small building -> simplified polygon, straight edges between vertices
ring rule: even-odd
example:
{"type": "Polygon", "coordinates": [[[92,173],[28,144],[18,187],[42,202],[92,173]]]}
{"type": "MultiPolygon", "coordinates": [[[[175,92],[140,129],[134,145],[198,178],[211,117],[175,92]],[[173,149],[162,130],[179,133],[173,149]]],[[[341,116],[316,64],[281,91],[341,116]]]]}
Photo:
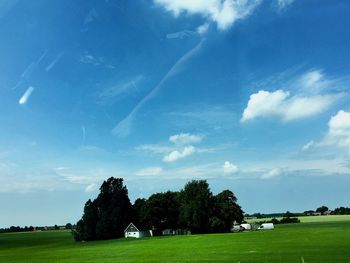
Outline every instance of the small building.
{"type": "Polygon", "coordinates": [[[332,210],[328,210],[323,213],[325,215],[332,215],[333,211],[332,210]]]}
{"type": "Polygon", "coordinates": [[[125,238],[131,237],[134,238],[138,238],[150,236],[153,236],[153,234],[152,230],[142,231],[141,231],[131,222],[128,226],[124,231],[124,234],[125,238]]]}
{"type": "Polygon", "coordinates": [[[177,235],[176,230],[170,229],[166,229],[162,231],[162,235],[165,236],[172,235],[176,235],[176,233],[177,235]]]}
{"type": "Polygon", "coordinates": [[[129,237],[140,238],[140,232],[138,228],[132,223],[131,222],[125,230],[124,229],[124,234],[126,238],[129,237]]]}

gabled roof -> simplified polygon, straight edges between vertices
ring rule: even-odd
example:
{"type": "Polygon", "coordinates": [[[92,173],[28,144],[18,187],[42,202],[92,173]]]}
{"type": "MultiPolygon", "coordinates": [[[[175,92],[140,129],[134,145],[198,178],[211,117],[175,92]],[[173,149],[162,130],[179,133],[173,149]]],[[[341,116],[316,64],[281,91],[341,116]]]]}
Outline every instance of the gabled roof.
{"type": "Polygon", "coordinates": [[[133,231],[129,231],[132,232],[136,232],[133,230],[137,230],[139,232],[141,231],[131,222],[124,231],[124,233],[128,231],[129,229],[133,231]]]}

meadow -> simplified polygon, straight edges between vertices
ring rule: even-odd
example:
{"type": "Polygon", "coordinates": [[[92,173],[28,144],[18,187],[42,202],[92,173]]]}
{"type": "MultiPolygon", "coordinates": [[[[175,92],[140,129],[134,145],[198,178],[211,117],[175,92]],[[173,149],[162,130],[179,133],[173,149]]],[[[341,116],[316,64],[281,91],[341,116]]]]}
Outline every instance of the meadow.
{"type": "Polygon", "coordinates": [[[125,239],[88,242],[74,242],[69,231],[55,231],[0,234],[0,262],[125,262],[238,262],[242,263],[251,262],[303,262],[307,263],[314,262],[350,262],[350,216],[311,217],[299,224],[277,225],[274,230],[221,234],[196,235],[165,237],[158,237],[139,239],[125,239]]]}

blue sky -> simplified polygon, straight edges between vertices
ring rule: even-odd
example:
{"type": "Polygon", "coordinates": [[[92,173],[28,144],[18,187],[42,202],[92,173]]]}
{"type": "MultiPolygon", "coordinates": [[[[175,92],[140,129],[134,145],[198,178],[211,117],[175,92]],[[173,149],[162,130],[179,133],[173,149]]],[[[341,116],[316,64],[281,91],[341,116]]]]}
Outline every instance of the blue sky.
{"type": "Polygon", "coordinates": [[[100,183],[111,176],[124,178],[132,201],[159,191],[178,190],[190,179],[207,179],[214,193],[231,188],[246,213],[259,212],[303,211],[325,205],[330,207],[349,206],[350,160],[350,51],[349,19],[350,3],[346,0],[333,1],[323,0],[210,0],[206,1],[154,0],[128,1],[124,0],[30,1],[0,0],[0,226],[19,225],[43,225],[73,223],[80,218],[85,200],[96,197],[100,183]]]}

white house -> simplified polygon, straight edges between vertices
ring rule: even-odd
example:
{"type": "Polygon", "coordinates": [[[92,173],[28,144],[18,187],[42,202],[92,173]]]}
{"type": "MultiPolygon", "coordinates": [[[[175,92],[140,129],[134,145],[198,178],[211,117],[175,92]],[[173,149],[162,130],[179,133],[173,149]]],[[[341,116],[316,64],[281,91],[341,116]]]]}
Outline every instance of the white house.
{"type": "Polygon", "coordinates": [[[124,229],[124,234],[125,238],[131,237],[136,238],[146,237],[149,236],[153,236],[153,234],[152,230],[145,231],[141,231],[132,223],[131,222],[125,230],[124,229]]]}
{"type": "Polygon", "coordinates": [[[124,229],[124,234],[126,238],[129,237],[139,238],[141,237],[139,229],[132,223],[131,222],[125,230],[124,229]]]}

